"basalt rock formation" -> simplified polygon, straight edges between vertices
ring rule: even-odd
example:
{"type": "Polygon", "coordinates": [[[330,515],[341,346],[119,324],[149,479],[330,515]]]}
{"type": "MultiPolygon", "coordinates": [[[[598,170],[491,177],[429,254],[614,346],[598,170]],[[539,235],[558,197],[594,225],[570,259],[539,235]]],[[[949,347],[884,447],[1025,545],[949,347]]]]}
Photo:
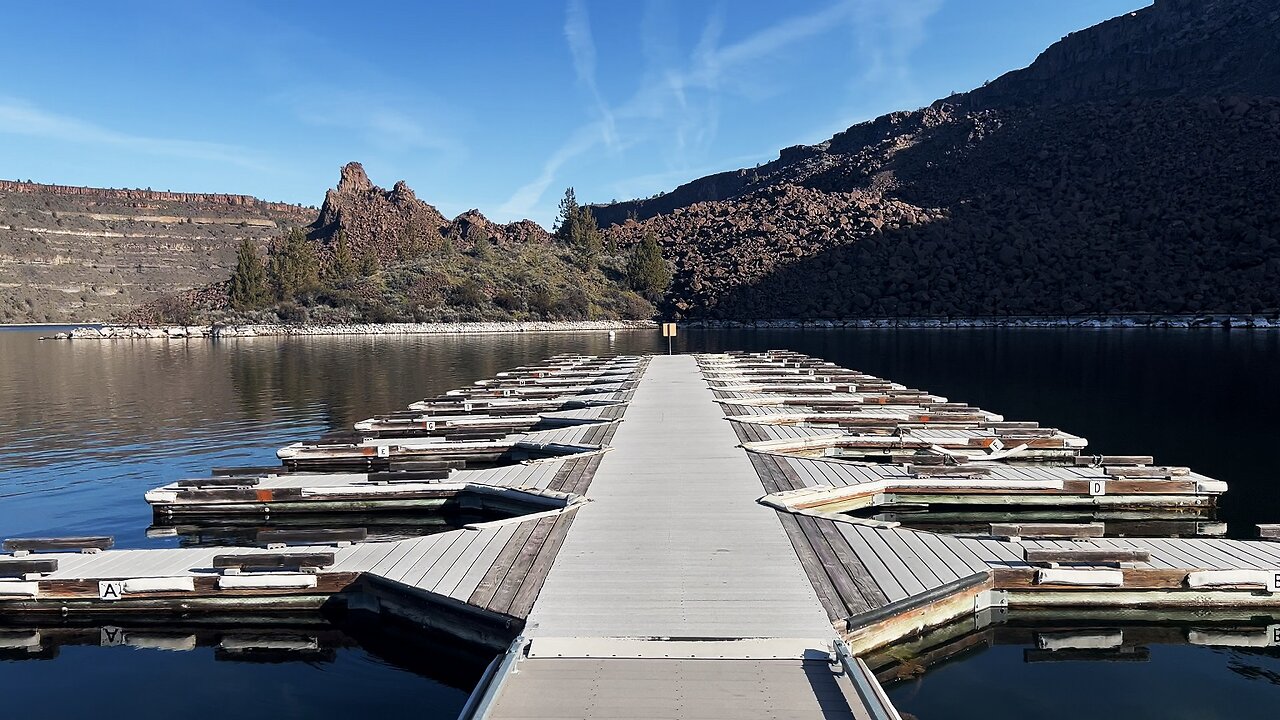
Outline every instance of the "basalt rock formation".
{"type": "Polygon", "coordinates": [[[526,220],[504,225],[489,222],[478,210],[469,210],[450,222],[433,206],[418,199],[413,190],[400,180],[389,191],[374,185],[359,162],[350,162],[342,168],[338,185],[327,191],[319,216],[311,226],[309,236],[327,245],[333,244],[340,233],[345,235],[354,253],[373,252],[384,262],[403,257],[408,247],[415,253],[440,249],[446,239],[467,248],[482,240],[502,242],[548,242],[550,235],[534,222],[526,220]]]}
{"type": "Polygon", "coordinates": [[[1280,7],[1267,0],[1158,0],[1154,5],[1070,35],[1046,50],[1031,66],[916,111],[893,113],[850,128],[819,145],[788,148],[768,165],[698,179],[657,198],[592,207],[597,216],[624,245],[649,228],[656,232],[678,271],[668,300],[672,310],[687,317],[732,319],[1116,313],[1272,312],[1280,305],[1280,122],[1280,7]]]}
{"type": "Polygon", "coordinates": [[[108,189],[0,181],[0,322],[79,322],[108,319],[129,308],[230,272],[242,236],[263,245],[287,226],[308,224],[314,217],[314,210],[288,204],[264,202],[245,195],[182,193],[127,189],[108,189]]]}

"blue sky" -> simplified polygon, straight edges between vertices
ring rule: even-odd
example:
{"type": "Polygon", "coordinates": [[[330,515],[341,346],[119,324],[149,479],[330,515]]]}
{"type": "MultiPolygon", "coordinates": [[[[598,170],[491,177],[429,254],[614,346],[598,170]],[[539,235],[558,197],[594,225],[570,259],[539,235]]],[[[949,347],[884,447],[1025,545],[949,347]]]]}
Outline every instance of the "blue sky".
{"type": "Polygon", "coordinates": [[[8,60],[0,81],[0,177],[66,184],[252,194],[267,199],[318,205],[346,161],[361,160],[374,182],[387,188],[401,178],[449,217],[474,206],[496,221],[529,217],[547,225],[565,186],[574,186],[581,201],[644,197],[705,174],[769,161],[782,146],[819,142],[854,123],[894,110],[916,108],[1029,63],[1044,48],[1065,34],[1148,4],[1145,0],[739,0],[391,2],[95,2],[4,3],[0,10],[8,60]]]}

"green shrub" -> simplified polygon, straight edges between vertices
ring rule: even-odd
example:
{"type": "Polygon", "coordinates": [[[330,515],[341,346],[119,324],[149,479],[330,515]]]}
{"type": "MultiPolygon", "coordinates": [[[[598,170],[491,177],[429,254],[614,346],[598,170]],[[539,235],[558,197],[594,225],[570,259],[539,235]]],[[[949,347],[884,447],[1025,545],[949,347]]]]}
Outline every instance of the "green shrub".
{"type": "Polygon", "coordinates": [[[309,319],[309,314],[306,308],[299,305],[291,301],[284,301],[279,303],[275,307],[275,313],[282,322],[299,324],[306,323],[309,319]]]}
{"type": "Polygon", "coordinates": [[[478,308],[486,302],[486,295],[483,287],[480,282],[474,279],[468,279],[453,289],[450,295],[451,303],[466,308],[478,308]]]}

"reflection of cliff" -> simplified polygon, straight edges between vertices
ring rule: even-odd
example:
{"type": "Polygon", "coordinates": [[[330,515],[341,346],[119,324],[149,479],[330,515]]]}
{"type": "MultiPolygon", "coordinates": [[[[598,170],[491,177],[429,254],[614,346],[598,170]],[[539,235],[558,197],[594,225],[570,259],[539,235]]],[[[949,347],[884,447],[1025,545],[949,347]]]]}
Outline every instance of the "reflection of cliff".
{"type": "Polygon", "coordinates": [[[0,444],[0,466],[46,467],[55,459],[83,462],[95,457],[141,458],[148,445],[179,442],[206,426],[236,418],[235,395],[224,371],[218,367],[216,348],[209,343],[151,343],[135,342],[84,344],[39,343],[28,333],[0,333],[0,444]]]}
{"type": "Polygon", "coordinates": [[[536,334],[501,336],[468,336],[263,338],[218,344],[238,348],[227,354],[229,378],[241,411],[248,417],[266,419],[284,409],[321,415],[329,429],[348,429],[355,421],[407,406],[411,402],[453,389],[509,368],[573,348],[578,352],[599,353],[610,352],[608,336],[599,333],[576,336],[536,334]]]}
{"type": "MultiPolygon", "coordinates": [[[[113,534],[120,548],[154,543],[143,535],[152,513],[141,497],[146,490],[177,478],[204,475],[214,466],[275,465],[278,447],[337,428],[349,429],[350,423],[477,380],[510,366],[533,362],[558,352],[610,352],[609,336],[600,333],[486,337],[442,337],[256,338],[227,341],[166,341],[38,342],[37,333],[0,331],[0,527],[9,536],[113,534]]],[[[655,333],[622,333],[614,346],[619,353],[657,349],[655,333]]]]}
{"type": "MultiPolygon", "coordinates": [[[[301,433],[347,427],[353,422],[458,387],[508,368],[559,352],[610,352],[607,334],[543,334],[492,336],[258,338],[229,341],[112,341],[89,343],[38,342],[34,333],[0,333],[0,467],[52,468],[55,460],[80,463],[112,456],[141,465],[157,456],[189,457],[198,452],[270,451],[301,433]]],[[[649,350],[650,333],[620,336],[615,347],[622,352],[629,336],[649,350]]],[[[74,476],[49,478],[60,485],[75,480],[74,476]]]]}

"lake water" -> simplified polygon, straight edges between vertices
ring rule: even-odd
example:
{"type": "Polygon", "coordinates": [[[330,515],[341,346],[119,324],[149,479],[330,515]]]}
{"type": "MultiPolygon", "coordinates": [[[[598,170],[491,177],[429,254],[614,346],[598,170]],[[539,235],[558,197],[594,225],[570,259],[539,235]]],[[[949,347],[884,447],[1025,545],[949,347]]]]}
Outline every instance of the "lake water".
{"type": "MultiPolygon", "coordinates": [[[[120,547],[162,547],[185,541],[178,537],[147,537],[152,515],[142,498],[144,490],[181,477],[206,474],[210,466],[275,464],[275,448],[294,440],[348,427],[353,422],[556,353],[663,352],[667,343],[654,332],[520,335],[298,338],[259,338],[218,341],[39,342],[40,329],[0,329],[0,536],[112,534],[120,547]]],[[[1151,454],[1162,464],[1186,465],[1231,484],[1221,512],[1235,536],[1251,537],[1254,522],[1280,522],[1277,464],[1268,450],[1280,437],[1280,416],[1270,406],[1280,395],[1280,333],[1212,330],[979,330],[689,331],[677,340],[676,351],[790,348],[1002,413],[1009,419],[1033,419],[1090,438],[1092,453],[1151,454]]],[[[346,686],[354,695],[379,672],[393,696],[415,696],[422,673],[386,662],[356,646],[340,651],[336,662],[268,677],[251,664],[218,666],[219,682],[267,683],[284,703],[291,687],[327,683],[326,693],[346,686]]],[[[58,685],[65,660],[54,663],[0,663],[0,687],[58,685]]],[[[457,708],[435,714],[416,701],[402,706],[426,717],[452,717],[457,708]]],[[[345,713],[335,701],[332,714],[318,710],[277,716],[337,717],[345,713]]],[[[76,647],[73,654],[96,658],[114,650],[76,647]]],[[[202,668],[214,661],[199,651],[182,655],[202,668]]],[[[50,708],[49,717],[79,716],[50,708]]],[[[1222,659],[1207,653],[1209,665],[1222,659]]],[[[202,717],[190,707],[185,716],[202,717]]]]}
{"type": "Polygon", "coordinates": [[[925,720],[1024,720],[1028,718],[1126,718],[1134,720],[1233,720],[1273,718],[1280,693],[1280,647],[1274,646],[1277,619],[1258,617],[1213,622],[1206,620],[1175,623],[1135,613],[1090,621],[1068,618],[1019,617],[1017,611],[1006,621],[975,630],[971,619],[932,632],[908,645],[879,653],[867,659],[900,711],[925,720]]]}
{"type": "Polygon", "coordinates": [[[356,619],[313,616],[284,620],[276,618],[261,626],[244,623],[132,625],[0,624],[0,690],[5,693],[4,717],[82,718],[113,717],[162,720],[173,717],[254,720],[414,716],[425,718],[456,718],[494,654],[406,626],[375,624],[356,619]]]}

